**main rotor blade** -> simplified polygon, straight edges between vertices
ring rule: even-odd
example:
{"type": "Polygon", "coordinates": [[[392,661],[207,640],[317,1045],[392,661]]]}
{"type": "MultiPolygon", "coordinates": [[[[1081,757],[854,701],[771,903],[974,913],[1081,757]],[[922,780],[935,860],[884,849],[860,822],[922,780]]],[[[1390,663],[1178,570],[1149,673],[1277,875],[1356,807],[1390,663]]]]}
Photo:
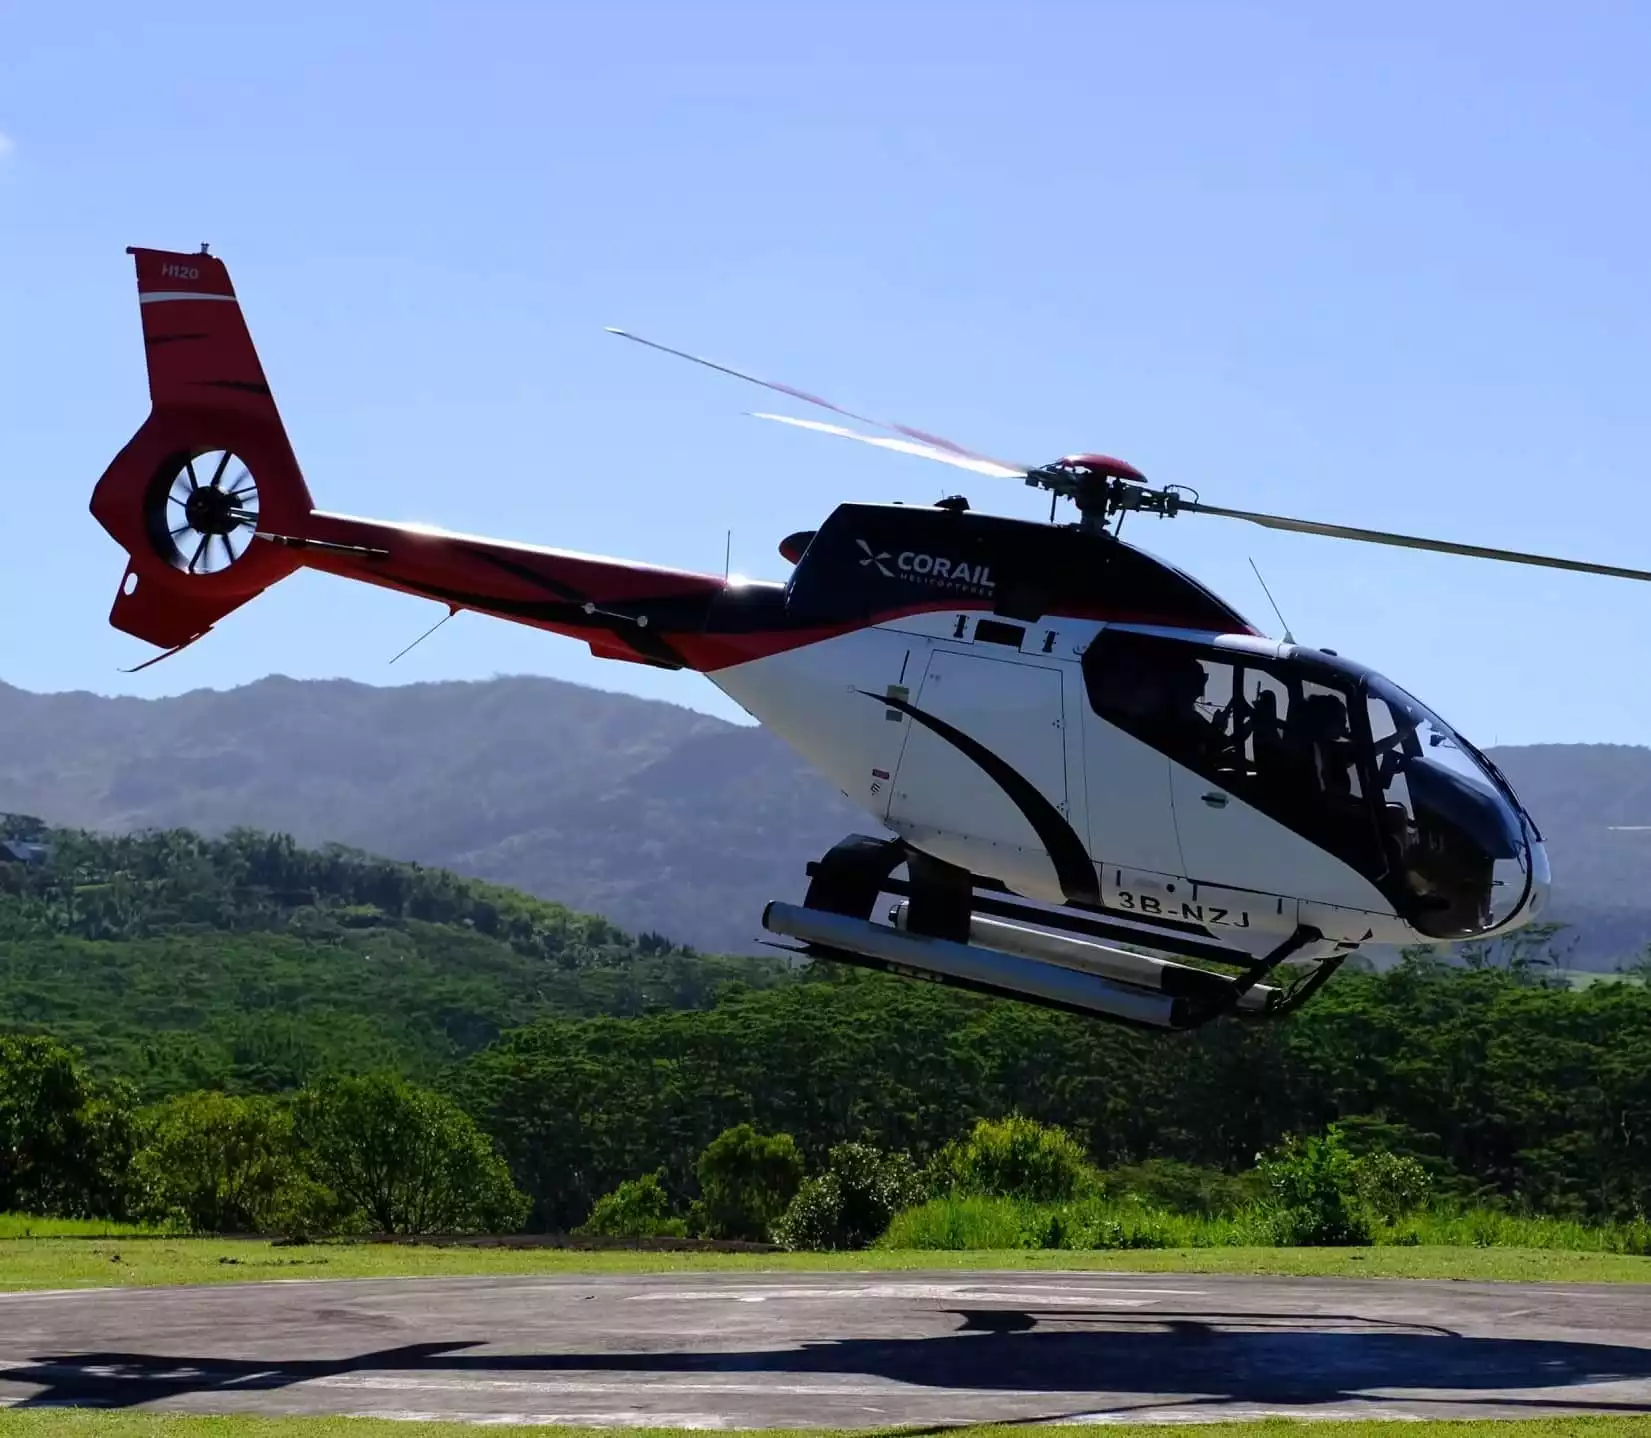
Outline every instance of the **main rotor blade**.
{"type": "Polygon", "coordinates": [[[930,447],[964,458],[992,465],[993,469],[975,471],[1009,477],[1024,477],[1028,472],[1025,467],[1010,465],[966,448],[942,437],[893,422],[880,420],[852,412],[821,397],[781,383],[764,379],[698,356],[663,345],[609,325],[608,332],[689,361],[823,408],[860,423],[891,431],[930,447]]]}
{"type": "Polygon", "coordinates": [[[751,417],[790,425],[795,427],[838,436],[897,452],[934,460],[977,473],[1002,478],[1024,477],[1025,472],[989,459],[970,457],[937,448],[926,443],[869,435],[837,425],[776,414],[755,412],[751,417]]]}
{"type": "Polygon", "coordinates": [[[1275,529],[1472,557],[1476,557],[1651,582],[1651,572],[1486,547],[1470,545],[1224,508],[1187,500],[1179,505],[1180,510],[1238,519],[1275,529]]]}

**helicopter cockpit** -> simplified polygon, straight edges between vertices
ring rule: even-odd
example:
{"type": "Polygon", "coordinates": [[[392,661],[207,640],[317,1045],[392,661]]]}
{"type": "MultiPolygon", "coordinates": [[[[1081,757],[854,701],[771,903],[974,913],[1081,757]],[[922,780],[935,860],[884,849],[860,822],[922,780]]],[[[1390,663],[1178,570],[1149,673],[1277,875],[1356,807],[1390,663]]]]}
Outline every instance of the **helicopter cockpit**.
{"type": "Polygon", "coordinates": [[[1470,938],[1494,931],[1519,913],[1546,876],[1539,835],[1495,765],[1411,695],[1377,673],[1327,652],[1243,636],[1195,636],[1107,625],[1085,653],[1083,667],[1090,702],[1097,714],[1337,857],[1373,883],[1415,931],[1443,942],[1470,938]]]}

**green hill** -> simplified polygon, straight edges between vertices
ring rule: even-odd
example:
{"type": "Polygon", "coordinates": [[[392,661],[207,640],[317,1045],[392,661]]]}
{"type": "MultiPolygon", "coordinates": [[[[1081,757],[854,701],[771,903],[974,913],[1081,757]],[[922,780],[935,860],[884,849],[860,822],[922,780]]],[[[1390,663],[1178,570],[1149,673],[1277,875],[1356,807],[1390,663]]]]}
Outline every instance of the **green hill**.
{"type": "Polygon", "coordinates": [[[274,676],[241,687],[151,700],[84,693],[33,694],[0,684],[0,808],[102,833],[179,828],[217,837],[240,825],[289,834],[304,845],[334,842],[503,884],[607,918],[633,932],[656,930],[710,952],[762,954],[760,916],[769,899],[799,899],[806,885],[805,864],[868,820],[773,735],[673,705],[532,676],[380,687],[345,681],[300,681],[274,676]]]}
{"type": "Polygon", "coordinates": [[[115,838],[0,817],[0,838],[35,840],[48,847],[43,861],[0,858],[0,1027],[52,1033],[83,1048],[98,1068],[123,1073],[151,1094],[205,1086],[271,1090],[291,1087],[324,1070],[389,1067],[426,1077],[523,1023],[552,1016],[622,1016],[708,1006],[730,981],[762,987],[786,981],[793,971],[780,959],[705,957],[653,933],[634,937],[606,922],[499,886],[335,846],[309,851],[283,836],[239,829],[213,841],[182,829],[115,838]]]}
{"type": "Polygon", "coordinates": [[[695,1197],[697,1157],[722,1130],[743,1122],[790,1135],[814,1169],[845,1139],[904,1150],[925,1163],[978,1118],[1018,1113],[1065,1127],[1094,1161],[1115,1170],[1152,1161],[1232,1173],[1285,1137],[1341,1121],[1358,1141],[1416,1156],[1448,1197],[1558,1215],[1642,1220],[1651,1175],[1651,992],[1640,982],[1568,983],[1526,965],[1445,966],[1420,955],[1382,975],[1344,971],[1301,1012],[1275,1024],[1222,1023],[1192,1035],[1138,1034],[1070,1015],[828,965],[792,968],[779,958],[712,958],[494,885],[336,847],[310,851],[279,835],[237,829],[215,840],[177,829],[113,838],[4,820],[0,850],[0,1029],[42,1032],[83,1049],[96,1071],[133,1080],[144,1098],[199,1089],[286,1091],[335,1072],[390,1068],[451,1096],[499,1146],[539,1225],[567,1227],[620,1182],[658,1171],[678,1205],[695,1197]]]}

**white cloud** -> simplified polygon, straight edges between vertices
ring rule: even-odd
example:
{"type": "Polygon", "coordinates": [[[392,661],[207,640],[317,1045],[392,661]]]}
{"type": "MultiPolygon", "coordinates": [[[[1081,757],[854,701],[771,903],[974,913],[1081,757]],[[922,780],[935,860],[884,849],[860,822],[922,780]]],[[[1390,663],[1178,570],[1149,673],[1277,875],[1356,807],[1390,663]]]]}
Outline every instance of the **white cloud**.
{"type": "Polygon", "coordinates": [[[4,132],[0,130],[0,159],[4,159],[14,148],[14,141],[4,132]]]}

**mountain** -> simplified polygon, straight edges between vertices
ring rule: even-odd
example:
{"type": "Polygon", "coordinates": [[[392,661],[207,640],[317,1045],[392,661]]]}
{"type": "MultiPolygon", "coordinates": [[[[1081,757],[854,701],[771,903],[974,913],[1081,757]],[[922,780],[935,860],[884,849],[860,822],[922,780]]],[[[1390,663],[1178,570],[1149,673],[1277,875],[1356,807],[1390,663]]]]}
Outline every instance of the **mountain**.
{"type": "Polygon", "coordinates": [[[847,833],[875,827],[773,735],[670,705],[533,676],[387,687],[272,677],[244,687],[149,700],[75,692],[38,695],[0,684],[0,810],[108,833],[177,826],[216,835],[240,824],[287,833],[303,845],[335,842],[506,884],[605,918],[631,932],[655,931],[710,952],[760,952],[762,907],[771,898],[801,898],[806,864],[847,833]]]}
{"type": "MultiPolygon", "coordinates": [[[[761,908],[768,899],[801,897],[807,864],[843,835],[877,827],[772,735],[675,706],[536,677],[384,687],[272,677],[241,688],[148,700],[75,693],[33,694],[0,684],[0,809],[105,832],[180,826],[215,835],[241,824],[290,833],[302,844],[335,842],[495,881],[607,918],[629,932],[655,931],[708,951],[759,953],[761,908]]],[[[1551,917],[1568,924],[1574,966],[1610,969],[1651,942],[1651,833],[1610,826],[1651,824],[1651,748],[1613,745],[1534,745],[1492,751],[1544,830],[1556,876],[1551,917]]]]}
{"type": "Polygon", "coordinates": [[[1549,918],[1569,926],[1563,943],[1576,945],[1569,962],[1580,968],[1611,969],[1651,944],[1651,747],[1604,744],[1507,746],[1488,751],[1504,772],[1542,832],[1555,877],[1549,918]]]}

